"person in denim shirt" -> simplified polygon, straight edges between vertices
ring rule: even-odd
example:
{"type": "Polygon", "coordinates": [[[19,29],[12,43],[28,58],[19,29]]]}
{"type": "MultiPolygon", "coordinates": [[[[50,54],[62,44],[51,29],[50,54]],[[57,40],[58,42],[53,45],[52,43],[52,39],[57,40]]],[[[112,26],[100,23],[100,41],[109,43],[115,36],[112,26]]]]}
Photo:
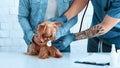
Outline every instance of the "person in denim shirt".
{"type": "MultiPolygon", "coordinates": [[[[103,52],[110,52],[111,50],[111,45],[114,44],[115,44],[116,49],[120,49],[120,0],[91,0],[93,7],[94,12],[93,13],[92,23],[90,28],[81,32],[76,33],[72,33],[66,36],[68,37],[72,37],[71,39],[75,41],[75,40],[79,40],[89,38],[88,40],[88,44],[87,51],[90,52],[98,52],[99,48],[99,43],[102,42],[101,44],[103,45],[102,48],[103,52]]],[[[76,0],[76,2],[73,7],[72,5],[70,8],[65,14],[68,19],[69,20],[80,12],[87,4],[89,0],[76,0]],[[70,15],[67,15],[68,14],[70,15]]],[[[61,37],[60,35],[59,37],[61,37]]]]}
{"type": "MultiPolygon", "coordinates": [[[[23,30],[24,34],[24,39],[28,46],[29,47],[35,34],[36,29],[38,25],[39,24],[43,22],[45,19],[46,21],[46,14],[50,15],[49,14],[51,13],[47,13],[47,7],[49,7],[50,10],[50,6],[48,6],[48,1],[49,0],[19,0],[19,12],[18,16],[19,22],[23,30]]],[[[59,17],[58,21],[56,19],[56,22],[60,21],[60,22],[64,22],[64,24],[59,28],[58,33],[60,33],[63,35],[66,35],[70,33],[70,28],[74,26],[77,22],[77,16],[68,21],[67,20],[66,16],[64,14],[68,9],[72,3],[73,0],[56,0],[57,4],[57,10],[58,8],[57,14],[58,12],[57,17],[59,17]],[[63,33],[59,32],[61,31],[65,31],[63,33]],[[63,21],[60,20],[62,19],[63,21]]],[[[61,51],[66,52],[70,52],[70,46],[69,46],[71,41],[70,38],[70,37],[63,36],[58,39],[60,40],[56,39],[56,40],[57,41],[53,42],[54,46],[58,48],[61,51]],[[55,44],[60,44],[62,47],[61,48],[55,44]],[[70,42],[68,42],[69,40],[70,40],[70,42]]],[[[51,18],[50,21],[55,21],[54,19],[56,18],[51,18]]],[[[55,36],[57,37],[55,38],[57,38],[58,35],[59,37],[59,34],[55,36]]],[[[49,3],[50,5],[50,0],[49,3]]],[[[51,7],[52,8],[55,6],[51,7]]]]}

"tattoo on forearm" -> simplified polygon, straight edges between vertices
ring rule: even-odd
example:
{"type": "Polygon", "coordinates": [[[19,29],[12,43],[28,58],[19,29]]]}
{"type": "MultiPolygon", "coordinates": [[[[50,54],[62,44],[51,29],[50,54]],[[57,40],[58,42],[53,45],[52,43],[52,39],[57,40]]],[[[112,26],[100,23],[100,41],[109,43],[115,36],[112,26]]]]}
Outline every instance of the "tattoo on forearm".
{"type": "Polygon", "coordinates": [[[84,39],[88,38],[95,37],[99,36],[105,33],[105,30],[103,26],[99,24],[97,25],[92,27],[84,31],[77,33],[75,33],[76,40],[84,39]]]}

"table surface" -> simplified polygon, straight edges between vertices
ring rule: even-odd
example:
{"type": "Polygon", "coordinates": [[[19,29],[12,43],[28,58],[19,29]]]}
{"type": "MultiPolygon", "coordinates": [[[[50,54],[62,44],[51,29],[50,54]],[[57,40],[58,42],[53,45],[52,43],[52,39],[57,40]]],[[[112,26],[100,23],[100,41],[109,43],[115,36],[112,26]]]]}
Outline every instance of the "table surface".
{"type": "Polygon", "coordinates": [[[44,59],[39,59],[38,57],[25,55],[22,53],[18,53],[12,52],[14,53],[10,52],[0,52],[0,68],[110,68],[110,66],[100,66],[90,65],[80,64],[76,64],[73,62],[81,58],[85,57],[89,55],[88,53],[81,55],[77,53],[76,54],[74,53],[63,53],[63,57],[59,59],[55,58],[51,58],[43,60],[44,59]]]}

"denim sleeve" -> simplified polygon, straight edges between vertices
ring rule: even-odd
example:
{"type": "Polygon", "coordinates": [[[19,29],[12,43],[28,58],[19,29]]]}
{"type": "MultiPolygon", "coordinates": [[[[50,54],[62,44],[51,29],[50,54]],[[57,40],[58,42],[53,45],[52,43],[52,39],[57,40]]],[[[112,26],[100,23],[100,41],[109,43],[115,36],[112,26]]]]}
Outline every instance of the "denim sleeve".
{"type": "Polygon", "coordinates": [[[78,17],[79,16],[75,16],[75,17],[71,19],[71,20],[66,23],[65,23],[59,27],[58,31],[57,31],[55,39],[57,40],[58,39],[61,37],[66,35],[69,34],[70,29],[77,23],[78,17]]]}
{"type": "Polygon", "coordinates": [[[18,19],[21,26],[23,30],[24,34],[26,34],[27,38],[28,38],[29,42],[32,42],[32,37],[33,39],[34,34],[30,25],[29,19],[30,7],[29,0],[19,0],[19,8],[18,19]]]}
{"type": "Polygon", "coordinates": [[[114,18],[120,18],[120,0],[114,0],[112,4],[111,3],[111,7],[109,11],[108,10],[108,15],[114,18]]]}

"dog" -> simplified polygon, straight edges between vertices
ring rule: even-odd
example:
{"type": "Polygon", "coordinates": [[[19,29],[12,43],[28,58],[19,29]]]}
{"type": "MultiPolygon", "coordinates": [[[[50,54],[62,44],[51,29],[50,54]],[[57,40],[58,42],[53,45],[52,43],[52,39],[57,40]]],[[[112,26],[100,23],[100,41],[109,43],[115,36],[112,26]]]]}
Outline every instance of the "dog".
{"type": "Polygon", "coordinates": [[[59,25],[60,27],[62,23],[51,22],[47,21],[48,22],[44,22],[41,24],[39,24],[35,35],[34,38],[39,38],[39,42],[40,40],[41,45],[38,45],[34,43],[31,44],[29,48],[29,53],[28,51],[27,55],[31,55],[35,56],[36,54],[39,58],[43,59],[46,59],[50,57],[61,58],[62,56],[61,52],[56,48],[52,45],[53,46],[47,46],[48,41],[55,41],[55,35],[59,27],[59,25]]]}

